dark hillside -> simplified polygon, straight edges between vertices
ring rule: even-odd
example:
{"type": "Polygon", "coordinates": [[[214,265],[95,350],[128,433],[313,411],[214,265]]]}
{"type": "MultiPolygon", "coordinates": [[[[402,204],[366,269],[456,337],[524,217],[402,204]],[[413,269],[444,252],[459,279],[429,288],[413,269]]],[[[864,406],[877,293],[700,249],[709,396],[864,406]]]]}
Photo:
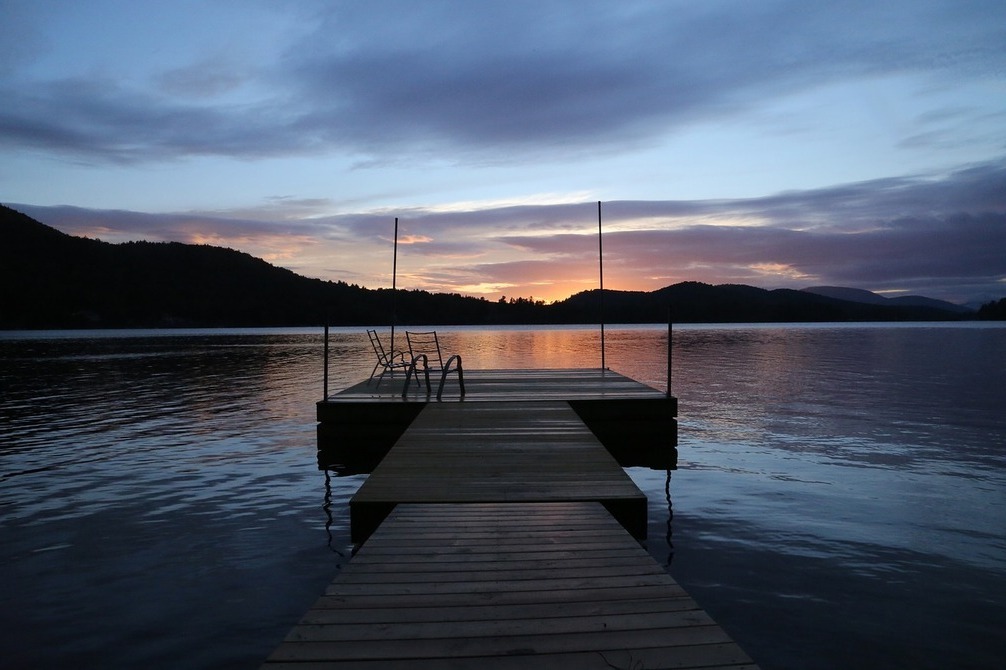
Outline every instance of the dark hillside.
{"type": "Polygon", "coordinates": [[[392,300],[392,291],[306,278],[241,252],[218,247],[170,242],[134,242],[115,244],[67,235],[12,209],[0,207],[0,329],[164,327],[231,327],[321,325],[380,325],[392,323],[394,306],[398,324],[489,324],[543,321],[545,307],[523,300],[496,302],[453,294],[433,294],[422,291],[399,291],[392,300]]]}
{"type": "Polygon", "coordinates": [[[66,235],[4,206],[0,211],[0,280],[4,289],[0,297],[0,328],[203,326],[260,326],[322,323],[329,309],[346,322],[369,323],[379,321],[383,301],[364,288],[302,277],[244,253],[216,247],[175,243],[134,242],[117,245],[66,235]]]}

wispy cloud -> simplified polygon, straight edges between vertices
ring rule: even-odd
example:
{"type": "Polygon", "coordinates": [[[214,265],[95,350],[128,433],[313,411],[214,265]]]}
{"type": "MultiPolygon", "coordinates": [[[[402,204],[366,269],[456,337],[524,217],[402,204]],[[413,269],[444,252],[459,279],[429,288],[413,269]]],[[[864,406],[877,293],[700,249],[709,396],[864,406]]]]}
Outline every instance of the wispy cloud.
{"type": "MultiPolygon", "coordinates": [[[[76,71],[60,77],[24,76],[0,83],[0,140],[7,145],[59,152],[88,160],[125,162],[208,155],[248,158],[339,151],[367,157],[450,154],[456,160],[502,161],[564,158],[586,150],[628,150],[695,122],[744,114],[767,98],[857,77],[918,74],[937,87],[964,72],[973,77],[998,76],[1006,62],[999,26],[1006,23],[1006,7],[1000,2],[928,2],[922,11],[916,2],[706,2],[702,3],[596,2],[535,1],[500,4],[371,2],[331,4],[309,15],[315,23],[281,48],[286,52],[273,62],[252,67],[222,52],[194,54],[192,61],[151,75],[149,82],[76,71]]],[[[976,112],[960,108],[903,140],[908,145],[939,141],[948,124],[958,126],[976,112]]]]}

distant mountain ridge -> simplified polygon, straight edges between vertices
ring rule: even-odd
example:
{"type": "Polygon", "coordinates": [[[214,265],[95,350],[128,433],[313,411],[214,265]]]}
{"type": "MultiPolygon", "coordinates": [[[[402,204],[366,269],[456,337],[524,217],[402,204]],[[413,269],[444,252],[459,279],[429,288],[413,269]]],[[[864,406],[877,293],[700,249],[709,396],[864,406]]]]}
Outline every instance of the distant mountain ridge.
{"type": "Polygon", "coordinates": [[[975,310],[963,305],[959,305],[946,301],[915,295],[901,296],[889,298],[867,290],[843,287],[827,286],[818,286],[801,289],[814,294],[854,302],[873,304],[915,306],[929,307],[964,314],[971,313],[975,310]]]}
{"type": "MultiPolygon", "coordinates": [[[[711,285],[698,282],[683,282],[651,292],[604,291],[605,320],[612,323],[666,322],[669,318],[675,322],[690,323],[895,321],[932,321],[961,319],[971,315],[931,306],[874,304],[845,300],[792,289],[769,290],[743,285],[711,285]]],[[[587,313],[594,304],[594,314],[601,299],[597,289],[578,294],[553,306],[558,316],[571,307],[587,313]]]]}
{"type": "Polygon", "coordinates": [[[786,289],[769,290],[743,285],[712,285],[688,281],[651,292],[604,290],[586,291],[549,305],[522,298],[494,301],[455,294],[367,288],[349,284],[303,277],[241,252],[218,247],[170,242],[132,242],[116,244],[67,235],[8,207],[0,206],[0,329],[172,327],[235,327],[316,325],[453,324],[493,325],[502,324],[605,323],[665,323],[669,317],[681,323],[926,320],[949,320],[972,317],[972,311],[922,297],[919,305],[848,289],[820,287],[834,294],[786,289]],[[857,299],[835,297],[834,291],[842,292],[857,299]]]}

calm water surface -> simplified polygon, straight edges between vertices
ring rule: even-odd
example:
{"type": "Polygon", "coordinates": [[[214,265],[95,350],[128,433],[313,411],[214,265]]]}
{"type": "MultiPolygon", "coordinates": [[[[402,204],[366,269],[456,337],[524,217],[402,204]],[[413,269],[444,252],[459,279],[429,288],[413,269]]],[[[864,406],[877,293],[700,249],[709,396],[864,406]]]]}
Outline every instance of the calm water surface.
{"type": "MultiPolygon", "coordinates": [[[[1000,668],[1006,658],[1006,335],[1006,327],[985,324],[679,327],[675,329],[672,390],[680,399],[680,469],[670,474],[633,467],[629,473],[650,498],[650,551],[764,668],[1000,668]]],[[[0,333],[0,666],[15,667],[255,668],[350,557],[347,503],[364,476],[336,477],[317,468],[314,405],[320,397],[322,337],[318,330],[0,333]]],[[[466,367],[597,367],[600,362],[596,329],[439,329],[446,349],[463,353],[466,367]]],[[[666,387],[666,327],[607,328],[607,366],[659,388],[666,387]]],[[[372,354],[362,328],[333,332],[332,389],[351,384],[370,373],[372,354]]]]}

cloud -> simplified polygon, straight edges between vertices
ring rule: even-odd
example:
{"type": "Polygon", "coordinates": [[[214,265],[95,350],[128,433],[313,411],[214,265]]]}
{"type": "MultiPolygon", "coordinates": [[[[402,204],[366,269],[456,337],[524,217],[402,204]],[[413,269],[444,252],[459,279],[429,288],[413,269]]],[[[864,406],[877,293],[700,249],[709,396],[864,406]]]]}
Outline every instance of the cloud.
{"type": "MultiPolygon", "coordinates": [[[[357,12],[334,13],[307,42],[304,55],[292,55],[294,80],[317,117],[309,124],[317,128],[329,122],[335,136],[347,130],[371,147],[420,145],[492,148],[539,152],[588,145],[642,142],[681,124],[741,113],[770,96],[857,76],[921,71],[939,76],[963,68],[975,73],[992,73],[1004,63],[996,31],[987,27],[975,33],[976,20],[987,26],[989,15],[954,6],[952,11],[918,12],[916,4],[839,3],[828,5],[793,2],[635,3],[580,3],[574,12],[566,2],[518,2],[468,12],[455,3],[428,3],[420,13],[401,3],[381,3],[388,23],[372,30],[346,30],[359,23],[372,27],[357,12]],[[942,41],[934,44],[926,36],[938,26],[942,41]]],[[[1002,14],[989,3],[985,9],[1002,14]]]]}
{"type": "MultiPolygon", "coordinates": [[[[0,143],[8,147],[53,152],[85,160],[124,163],[210,155],[249,158],[330,153],[350,154],[369,161],[401,160],[403,152],[431,159],[449,154],[451,160],[507,163],[527,159],[552,160],[596,151],[622,151],[645,146],[694,122],[740,116],[769,98],[862,76],[919,74],[934,86],[959,78],[1000,76],[1006,60],[998,27],[1006,22],[1006,7],[1000,2],[855,2],[832,3],[719,1],[698,3],[596,2],[537,1],[500,3],[408,2],[337,3],[316,10],[314,29],[278,34],[280,58],[252,69],[236,67],[219,53],[195,54],[188,63],[150,75],[150,81],[90,70],[48,79],[21,67],[23,74],[0,82],[0,143]]],[[[944,141],[940,126],[904,140],[913,145],[944,141]]],[[[9,69],[24,63],[10,56],[9,69]]]]}
{"type": "Polygon", "coordinates": [[[244,72],[245,68],[229,61],[225,58],[207,58],[198,62],[164,72],[157,77],[160,88],[168,95],[200,99],[214,98],[237,90],[248,80],[250,75],[244,72]]]}
{"type": "MultiPolygon", "coordinates": [[[[748,199],[683,201],[619,201],[603,203],[606,288],[652,290],[681,280],[749,284],[769,288],[832,284],[895,292],[905,291],[958,301],[1002,297],[1006,268],[1006,158],[996,162],[966,167],[949,174],[891,178],[748,199]]],[[[158,214],[59,207],[12,206],[61,230],[113,240],[136,239],[207,241],[268,257],[303,274],[355,282],[374,287],[390,285],[393,218],[398,216],[400,243],[398,264],[403,287],[452,292],[479,292],[558,298],[597,285],[597,203],[511,206],[438,211],[415,208],[316,217],[324,203],[281,198],[228,217],[221,212],[158,214]]]]}
{"type": "MultiPolygon", "coordinates": [[[[713,283],[738,282],[770,287],[836,284],[891,291],[926,288],[930,295],[962,300],[979,284],[988,290],[1006,277],[1006,259],[1000,251],[1006,247],[1006,162],[966,168],[940,180],[932,177],[889,179],[747,200],[691,202],[604,203],[617,224],[643,216],[648,226],[604,235],[605,265],[614,286],[656,288],[672,281],[701,280],[713,283]],[[716,217],[728,222],[739,220],[755,222],[749,225],[707,223],[716,217]]],[[[590,234],[514,237],[506,240],[531,254],[548,258],[547,264],[584,268],[583,260],[590,252],[590,234]]]]}

